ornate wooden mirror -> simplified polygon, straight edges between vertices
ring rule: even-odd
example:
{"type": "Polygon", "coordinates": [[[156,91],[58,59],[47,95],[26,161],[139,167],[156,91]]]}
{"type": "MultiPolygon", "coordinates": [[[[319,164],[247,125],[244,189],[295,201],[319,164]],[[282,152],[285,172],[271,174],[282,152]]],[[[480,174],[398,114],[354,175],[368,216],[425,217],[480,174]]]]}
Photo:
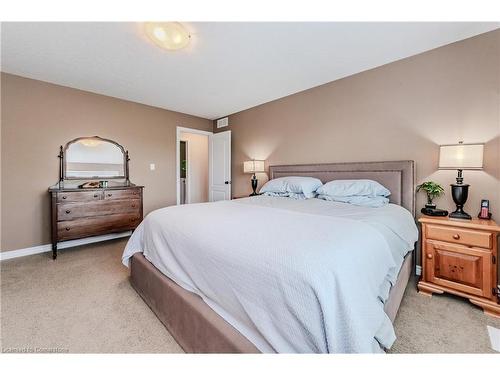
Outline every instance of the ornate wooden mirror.
{"type": "Polygon", "coordinates": [[[129,178],[128,171],[128,152],[119,144],[111,140],[102,138],[97,136],[91,137],[83,137],[77,138],[67,143],[64,148],[61,145],[59,158],[61,159],[60,168],[60,180],[93,180],[124,179],[128,182],[129,178]]]}

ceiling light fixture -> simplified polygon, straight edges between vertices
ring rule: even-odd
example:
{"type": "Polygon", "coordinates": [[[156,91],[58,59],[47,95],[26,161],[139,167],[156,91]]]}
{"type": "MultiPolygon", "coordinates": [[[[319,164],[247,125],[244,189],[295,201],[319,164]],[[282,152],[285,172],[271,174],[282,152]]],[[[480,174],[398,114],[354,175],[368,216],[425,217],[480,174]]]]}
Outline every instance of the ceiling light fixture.
{"type": "Polygon", "coordinates": [[[187,30],[178,22],[146,22],[144,25],[144,29],[146,34],[158,47],[169,50],[176,50],[184,48],[189,44],[191,36],[187,30]]]}

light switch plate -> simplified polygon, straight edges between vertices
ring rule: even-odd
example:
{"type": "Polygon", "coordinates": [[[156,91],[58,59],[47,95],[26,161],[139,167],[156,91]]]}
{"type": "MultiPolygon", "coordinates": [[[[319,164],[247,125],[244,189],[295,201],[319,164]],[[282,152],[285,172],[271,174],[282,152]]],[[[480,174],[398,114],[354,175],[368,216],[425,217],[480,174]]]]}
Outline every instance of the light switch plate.
{"type": "Polygon", "coordinates": [[[156,169],[155,165],[156,164],[152,163],[150,165],[150,170],[153,171],[156,169]]]}

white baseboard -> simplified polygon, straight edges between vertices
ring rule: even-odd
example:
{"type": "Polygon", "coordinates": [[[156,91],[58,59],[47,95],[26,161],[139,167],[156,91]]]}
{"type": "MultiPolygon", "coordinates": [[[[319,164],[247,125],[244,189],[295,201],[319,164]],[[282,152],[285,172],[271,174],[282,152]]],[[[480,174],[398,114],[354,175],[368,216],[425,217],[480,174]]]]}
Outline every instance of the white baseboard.
{"type": "Polygon", "coordinates": [[[419,276],[422,274],[422,270],[421,266],[418,266],[417,264],[416,269],[416,275],[419,276]]]}
{"type": "MultiPolygon", "coordinates": [[[[127,230],[126,232],[116,233],[90,237],[82,239],[71,240],[58,243],[58,250],[78,246],[99,242],[114,239],[130,236],[132,232],[127,230]]],[[[3,252],[0,252],[0,261],[36,254],[53,251],[51,244],[37,246],[21,249],[3,252]]]]}

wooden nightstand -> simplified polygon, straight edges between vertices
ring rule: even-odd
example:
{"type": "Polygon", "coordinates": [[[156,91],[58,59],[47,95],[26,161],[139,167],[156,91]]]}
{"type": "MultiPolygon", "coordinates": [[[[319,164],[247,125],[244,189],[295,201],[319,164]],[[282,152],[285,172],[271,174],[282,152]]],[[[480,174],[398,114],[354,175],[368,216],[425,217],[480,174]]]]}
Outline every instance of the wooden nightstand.
{"type": "Polygon", "coordinates": [[[447,292],[467,298],[473,303],[481,307],[486,314],[500,318],[500,304],[497,287],[498,281],[497,276],[498,242],[499,226],[491,220],[454,220],[447,217],[431,217],[425,216],[418,220],[422,225],[422,275],[417,287],[420,293],[430,296],[434,293],[440,293],[447,292]]]}

